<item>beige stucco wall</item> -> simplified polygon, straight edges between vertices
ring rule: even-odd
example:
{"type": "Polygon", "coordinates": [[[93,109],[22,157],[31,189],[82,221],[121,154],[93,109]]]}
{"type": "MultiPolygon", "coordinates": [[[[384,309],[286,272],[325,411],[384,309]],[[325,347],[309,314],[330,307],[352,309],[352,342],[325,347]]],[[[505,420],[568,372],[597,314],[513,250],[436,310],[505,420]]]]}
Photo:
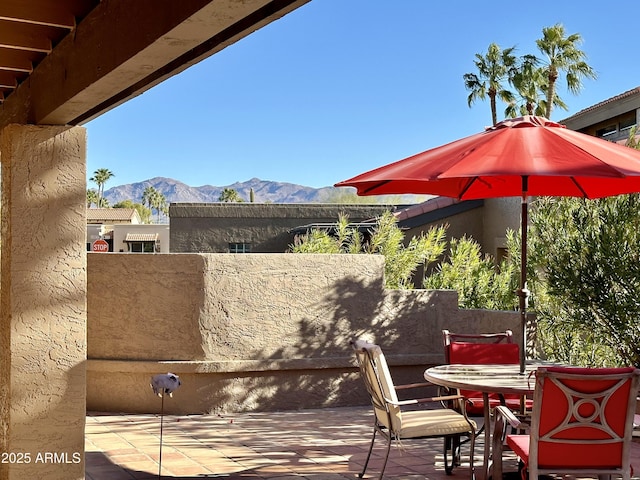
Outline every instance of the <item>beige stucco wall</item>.
{"type": "Polygon", "coordinates": [[[369,255],[233,254],[178,254],[160,255],[88,254],[88,259],[88,352],[87,407],[92,410],[157,412],[162,402],[152,394],[148,379],[154,374],[170,371],[181,376],[184,385],[164,404],[165,412],[186,413],[225,411],[293,409],[366,403],[360,383],[356,376],[348,340],[362,335],[383,345],[398,381],[420,381],[424,367],[444,362],[440,330],[491,331],[511,328],[517,333],[518,317],[514,312],[458,311],[455,291],[390,291],[383,289],[383,258],[369,255]]]}
{"type": "Polygon", "coordinates": [[[520,197],[509,197],[505,198],[485,199],[483,211],[483,227],[482,242],[484,252],[498,259],[498,249],[502,249],[506,247],[506,232],[508,229],[518,232],[520,231],[522,200],[520,197]]]}
{"type": "Polygon", "coordinates": [[[36,479],[71,480],[84,478],[84,454],[86,330],[86,262],[85,239],[86,185],[85,159],[86,141],[85,129],[80,127],[46,127],[11,125],[0,131],[0,149],[2,160],[2,292],[0,334],[0,452],[19,455],[0,461],[0,478],[8,480],[36,479]],[[55,453],[64,461],[53,464],[37,457],[47,452],[55,453]]]}

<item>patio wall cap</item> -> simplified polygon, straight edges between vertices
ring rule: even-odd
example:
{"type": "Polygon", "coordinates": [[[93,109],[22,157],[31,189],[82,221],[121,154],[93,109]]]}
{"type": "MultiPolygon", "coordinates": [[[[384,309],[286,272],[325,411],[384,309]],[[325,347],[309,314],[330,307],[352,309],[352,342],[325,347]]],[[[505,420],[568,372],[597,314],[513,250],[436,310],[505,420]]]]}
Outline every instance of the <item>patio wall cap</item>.
{"type": "MultiPolygon", "coordinates": [[[[102,372],[153,373],[168,371],[178,374],[184,374],[193,373],[197,374],[220,373],[272,371],[287,370],[309,370],[333,368],[356,368],[353,355],[341,357],[285,359],[241,360],[220,361],[212,360],[185,361],[147,360],[143,361],[137,360],[87,359],[87,369],[96,372],[102,372]]],[[[390,354],[385,356],[390,366],[433,365],[443,363],[444,354],[390,354]]]]}

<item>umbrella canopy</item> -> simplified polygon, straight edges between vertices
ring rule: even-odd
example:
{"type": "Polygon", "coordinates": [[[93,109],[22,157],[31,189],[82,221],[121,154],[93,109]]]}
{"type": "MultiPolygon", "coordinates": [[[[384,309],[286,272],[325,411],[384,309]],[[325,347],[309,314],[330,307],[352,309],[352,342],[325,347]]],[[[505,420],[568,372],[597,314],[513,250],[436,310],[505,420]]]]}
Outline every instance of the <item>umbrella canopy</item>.
{"type": "Polygon", "coordinates": [[[336,187],[347,186],[356,187],[358,195],[429,194],[453,197],[463,200],[517,196],[522,198],[522,232],[521,277],[519,292],[523,347],[521,351],[521,371],[524,372],[526,336],[526,313],[528,292],[526,286],[527,196],[566,196],[590,198],[599,198],[627,193],[640,192],[640,151],[567,129],[562,125],[541,117],[526,116],[503,121],[481,132],[370,171],[336,184],[336,187]]]}

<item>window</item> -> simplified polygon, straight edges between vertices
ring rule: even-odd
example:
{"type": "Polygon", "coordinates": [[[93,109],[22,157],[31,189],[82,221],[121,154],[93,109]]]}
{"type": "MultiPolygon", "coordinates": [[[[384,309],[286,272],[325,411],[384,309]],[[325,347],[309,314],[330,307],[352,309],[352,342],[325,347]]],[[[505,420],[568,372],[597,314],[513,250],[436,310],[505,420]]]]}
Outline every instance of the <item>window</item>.
{"type": "Polygon", "coordinates": [[[495,261],[498,266],[502,261],[507,259],[508,255],[508,249],[504,247],[497,247],[496,252],[496,256],[495,261]]]}
{"type": "Polygon", "coordinates": [[[126,237],[124,241],[128,247],[128,252],[139,253],[155,253],[160,251],[159,244],[158,234],[155,233],[149,234],[127,233],[126,237]]]}
{"type": "Polygon", "coordinates": [[[620,119],[620,131],[628,130],[632,128],[632,127],[636,125],[636,116],[635,111],[620,119]]]}
{"type": "Polygon", "coordinates": [[[605,138],[614,134],[618,131],[615,124],[602,128],[596,130],[596,136],[599,137],[605,138]]]}
{"type": "Polygon", "coordinates": [[[129,248],[129,252],[138,253],[156,253],[155,242],[135,241],[131,241],[133,242],[128,242],[129,248]]]}
{"type": "Polygon", "coordinates": [[[229,253],[250,253],[251,251],[251,244],[249,243],[229,243],[229,253]]]}

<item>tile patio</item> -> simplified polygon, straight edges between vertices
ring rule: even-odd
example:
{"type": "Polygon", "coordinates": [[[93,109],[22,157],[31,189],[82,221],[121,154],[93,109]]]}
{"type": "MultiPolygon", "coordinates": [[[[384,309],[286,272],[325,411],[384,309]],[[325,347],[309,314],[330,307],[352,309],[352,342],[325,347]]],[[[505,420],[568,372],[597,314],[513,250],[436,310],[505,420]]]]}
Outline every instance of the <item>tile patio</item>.
{"type": "MultiPolygon", "coordinates": [[[[369,406],[327,409],[220,415],[161,416],[157,415],[88,413],[86,420],[86,480],[159,479],[160,428],[162,423],[162,478],[245,480],[275,479],[282,480],[356,480],[365,459],[370,440],[372,416],[369,406]]],[[[468,479],[468,469],[463,466],[455,469],[452,476],[446,476],[442,462],[442,439],[405,442],[399,446],[393,445],[384,480],[435,479],[468,479]]],[[[377,443],[365,478],[377,478],[384,452],[384,439],[377,443]]],[[[634,443],[634,464],[636,472],[640,473],[640,443],[634,443]]],[[[482,465],[482,436],[476,448],[476,465],[482,465]]],[[[515,459],[505,463],[505,470],[516,471],[515,459]]],[[[517,480],[519,475],[512,473],[509,477],[517,480]]]]}

